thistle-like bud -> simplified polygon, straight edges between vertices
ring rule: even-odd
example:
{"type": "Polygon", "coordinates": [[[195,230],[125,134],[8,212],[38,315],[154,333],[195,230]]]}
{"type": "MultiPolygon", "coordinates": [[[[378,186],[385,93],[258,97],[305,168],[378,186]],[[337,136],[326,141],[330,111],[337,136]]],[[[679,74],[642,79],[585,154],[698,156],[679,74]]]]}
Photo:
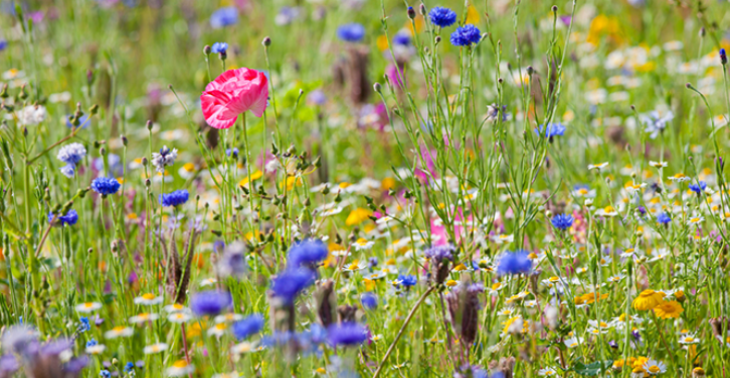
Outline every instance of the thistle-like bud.
{"type": "Polygon", "coordinates": [[[349,305],[342,305],[337,308],[337,312],[339,315],[339,319],[341,323],[348,322],[356,322],[355,316],[357,311],[357,307],[349,305]]]}
{"type": "Polygon", "coordinates": [[[719,52],[721,63],[722,65],[726,65],[728,62],[726,51],[724,48],[721,48],[719,52]]]}
{"type": "Polygon", "coordinates": [[[210,45],[205,45],[203,49],[203,52],[206,56],[207,55],[211,54],[212,50],[212,49],[210,45]]]}
{"type": "Polygon", "coordinates": [[[267,36],[263,39],[262,44],[265,47],[269,47],[271,45],[272,41],[270,37],[268,36],[267,36]]]}
{"type": "Polygon", "coordinates": [[[380,83],[377,82],[373,84],[373,88],[375,92],[380,94],[382,90],[382,87],[380,83]]]}
{"type": "Polygon", "coordinates": [[[90,115],[94,115],[98,113],[98,108],[99,108],[98,104],[93,104],[89,109],[89,113],[90,115]]]}
{"type": "Polygon", "coordinates": [[[153,126],[153,124],[151,120],[147,120],[146,124],[146,128],[150,131],[152,130],[153,126]]]}
{"type": "Polygon", "coordinates": [[[469,347],[473,344],[478,330],[479,318],[478,312],[480,308],[479,294],[484,290],[481,284],[473,284],[466,282],[452,291],[446,296],[449,313],[449,320],[454,331],[458,336],[464,347],[469,347]]]}
{"type": "Polygon", "coordinates": [[[28,98],[28,94],[26,90],[26,84],[23,84],[21,87],[19,95],[19,98],[24,100],[28,98]]]}
{"type": "Polygon", "coordinates": [[[331,279],[323,282],[320,282],[315,293],[315,297],[317,305],[317,314],[321,324],[325,327],[327,327],[334,323],[337,315],[336,311],[337,307],[336,296],[334,292],[334,283],[331,279]]]}
{"type": "Polygon", "coordinates": [[[120,138],[122,142],[123,146],[125,146],[125,148],[128,144],[128,138],[126,136],[122,135],[120,138]]]}
{"type": "Polygon", "coordinates": [[[436,284],[440,285],[444,283],[450,272],[450,263],[453,259],[453,253],[456,249],[450,245],[440,246],[431,248],[425,251],[424,254],[429,260],[431,269],[432,278],[436,284]]]}
{"type": "Polygon", "coordinates": [[[427,14],[427,10],[425,4],[421,3],[419,7],[419,11],[422,16],[425,16],[427,14]]]}

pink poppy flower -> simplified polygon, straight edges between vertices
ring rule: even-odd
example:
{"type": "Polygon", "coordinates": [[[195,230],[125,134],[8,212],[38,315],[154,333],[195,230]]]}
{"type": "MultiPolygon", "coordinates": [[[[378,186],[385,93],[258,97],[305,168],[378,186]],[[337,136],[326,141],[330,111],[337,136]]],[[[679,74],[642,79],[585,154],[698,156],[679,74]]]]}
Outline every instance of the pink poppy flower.
{"type": "Polygon", "coordinates": [[[236,122],[238,115],[250,109],[257,118],[262,116],[267,105],[268,91],[268,81],[263,72],[245,68],[240,68],[233,70],[228,70],[207,85],[201,96],[202,111],[208,124],[213,128],[222,129],[230,128],[236,122]]]}

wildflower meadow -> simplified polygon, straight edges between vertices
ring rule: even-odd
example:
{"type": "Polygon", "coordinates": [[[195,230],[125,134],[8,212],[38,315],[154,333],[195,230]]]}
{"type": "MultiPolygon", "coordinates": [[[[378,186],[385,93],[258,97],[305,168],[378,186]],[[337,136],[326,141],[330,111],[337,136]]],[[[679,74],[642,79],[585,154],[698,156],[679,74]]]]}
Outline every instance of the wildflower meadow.
{"type": "Polygon", "coordinates": [[[438,377],[463,378],[604,377],[727,377],[730,372],[730,190],[724,168],[730,145],[730,89],[726,48],[730,48],[730,2],[717,0],[0,0],[0,378],[185,377],[438,377]]]}

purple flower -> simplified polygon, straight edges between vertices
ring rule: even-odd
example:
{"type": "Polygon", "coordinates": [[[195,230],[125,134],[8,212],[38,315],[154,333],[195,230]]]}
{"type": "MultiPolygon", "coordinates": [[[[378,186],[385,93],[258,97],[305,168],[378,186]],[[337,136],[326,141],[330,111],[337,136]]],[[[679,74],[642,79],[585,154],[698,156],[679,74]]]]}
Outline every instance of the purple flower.
{"type": "Polygon", "coordinates": [[[98,177],[92,181],[91,187],[96,193],[103,195],[110,195],[116,193],[122,185],[114,178],[104,177],[98,177]]]}
{"type": "Polygon", "coordinates": [[[369,310],[373,310],[377,308],[378,303],[378,299],[376,295],[371,293],[366,293],[361,296],[361,302],[364,308],[369,310]]]}
{"type": "Polygon", "coordinates": [[[11,354],[6,354],[0,357],[0,376],[4,377],[8,376],[12,376],[12,374],[18,370],[20,366],[15,356],[11,354]]]}
{"type": "Polygon", "coordinates": [[[417,277],[413,275],[402,275],[402,274],[398,276],[397,280],[400,284],[407,288],[411,287],[416,285],[418,281],[417,277]]]}
{"type": "Polygon", "coordinates": [[[212,46],[211,48],[211,52],[217,54],[226,52],[228,48],[228,44],[224,42],[215,42],[212,46]]]}
{"type": "Polygon", "coordinates": [[[328,341],[331,346],[355,346],[363,343],[367,338],[367,329],[363,326],[357,323],[351,322],[331,325],[328,329],[328,341]]]}
{"type": "Polygon", "coordinates": [[[443,246],[438,246],[428,249],[423,253],[426,257],[437,262],[440,262],[444,260],[453,260],[453,252],[455,251],[455,247],[448,245],[441,245],[443,246]]]}
{"type": "Polygon", "coordinates": [[[703,181],[699,181],[698,184],[691,184],[688,186],[690,190],[694,192],[699,195],[707,188],[707,184],[703,181]]]}
{"type": "Polygon", "coordinates": [[[185,189],[180,189],[182,190],[177,190],[167,194],[160,194],[158,199],[160,204],[164,207],[176,207],[181,205],[188,201],[189,197],[189,192],[185,189]]]}
{"type": "MultiPolygon", "coordinates": [[[[78,215],[75,210],[71,209],[64,215],[60,215],[56,217],[57,224],[64,225],[75,225],[78,220],[78,215]]],[[[54,214],[49,211],[48,218],[49,224],[54,218],[54,214]]]]}
{"type": "Polygon", "coordinates": [[[224,7],[217,10],[211,14],[210,21],[211,27],[216,29],[235,24],[238,22],[238,10],[234,7],[224,7]]]}
{"type": "Polygon", "coordinates": [[[529,258],[529,252],[524,250],[519,250],[514,252],[507,251],[503,253],[499,261],[497,271],[499,275],[518,274],[528,274],[532,267],[532,262],[529,258]]]}
{"type": "Polygon", "coordinates": [[[358,42],[362,40],[365,34],[365,30],[364,26],[358,23],[352,23],[348,24],[342,25],[337,29],[337,37],[346,42],[358,42]]]}
{"type": "Polygon", "coordinates": [[[552,218],[551,221],[552,225],[556,228],[560,230],[565,230],[571,227],[574,221],[572,215],[564,214],[559,214],[552,218]]]}
{"type": "Polygon", "coordinates": [[[242,320],[235,323],[232,328],[232,331],[238,340],[242,340],[246,339],[252,335],[259,332],[264,326],[264,319],[262,315],[258,314],[253,314],[242,320]]]}
{"type": "Polygon", "coordinates": [[[303,269],[288,269],[274,278],[271,283],[271,289],[275,297],[283,301],[287,305],[291,305],[299,294],[314,283],[314,275],[310,270],[301,268],[303,269]]]}
{"type": "Polygon", "coordinates": [[[440,27],[447,27],[452,25],[456,22],[457,18],[457,14],[450,9],[442,7],[434,7],[429,13],[429,17],[432,23],[440,27]]]}
{"type": "Polygon", "coordinates": [[[671,222],[672,219],[671,218],[667,213],[662,213],[657,216],[657,222],[661,224],[665,224],[665,225],[671,222]]]}
{"type": "Polygon", "coordinates": [[[190,303],[191,310],[198,316],[211,315],[216,315],[226,309],[230,308],[232,304],[232,298],[230,293],[222,291],[210,290],[212,291],[199,292],[192,297],[190,303]]]}
{"type": "Polygon", "coordinates": [[[327,245],[319,239],[306,239],[294,244],[290,249],[288,255],[288,264],[290,268],[313,267],[318,263],[326,259],[329,253],[327,245]]]}
{"type": "Polygon", "coordinates": [[[481,39],[481,33],[479,29],[473,25],[469,24],[458,28],[452,33],[450,38],[451,42],[454,46],[469,46],[478,43],[481,39]]]}

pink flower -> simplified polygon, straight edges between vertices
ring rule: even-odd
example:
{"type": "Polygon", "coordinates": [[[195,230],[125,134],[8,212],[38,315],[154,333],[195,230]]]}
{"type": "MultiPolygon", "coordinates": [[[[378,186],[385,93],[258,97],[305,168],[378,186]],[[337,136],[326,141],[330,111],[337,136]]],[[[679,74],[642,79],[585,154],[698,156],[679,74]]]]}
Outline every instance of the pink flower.
{"type": "Polygon", "coordinates": [[[238,115],[250,109],[257,118],[262,116],[267,105],[268,91],[268,79],[262,72],[245,68],[240,68],[233,70],[228,70],[207,85],[201,96],[202,111],[208,124],[213,128],[222,129],[230,128],[237,120],[238,115]]]}

